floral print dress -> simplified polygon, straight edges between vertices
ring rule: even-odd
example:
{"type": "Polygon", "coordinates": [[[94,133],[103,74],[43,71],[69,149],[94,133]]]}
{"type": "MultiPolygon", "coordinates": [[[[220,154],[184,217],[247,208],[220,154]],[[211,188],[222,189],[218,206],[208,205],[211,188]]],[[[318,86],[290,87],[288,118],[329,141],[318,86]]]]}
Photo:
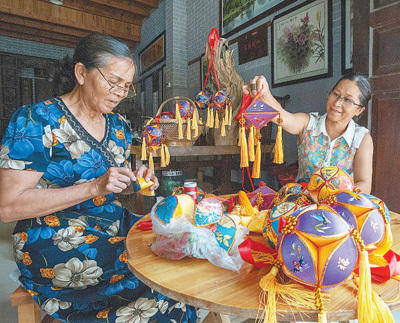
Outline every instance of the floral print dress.
{"type": "MultiPolygon", "coordinates": [[[[172,300],[152,290],[137,279],[129,270],[127,264],[127,252],[125,248],[125,238],[130,228],[139,218],[122,207],[113,193],[91,199],[64,210],[45,216],[17,221],[13,236],[15,259],[21,273],[20,282],[45,312],[60,320],[68,322],[143,322],[149,321],[170,322],[192,322],[196,320],[196,309],[172,300]]],[[[60,98],[56,97],[50,100],[21,108],[14,113],[2,141],[0,153],[0,168],[7,168],[42,172],[43,174],[37,186],[44,189],[65,187],[90,181],[102,175],[112,166],[130,166],[130,145],[132,137],[129,127],[123,118],[117,114],[104,115],[106,122],[105,136],[100,142],[93,138],[80,124],[71,113],[60,98]]]]}
{"type": "Polygon", "coordinates": [[[299,165],[297,179],[299,181],[309,182],[311,175],[320,168],[327,166],[337,166],[346,171],[349,175],[353,176],[353,163],[355,155],[365,134],[370,131],[366,128],[358,125],[351,119],[344,133],[340,136],[333,140],[330,139],[325,126],[326,114],[321,116],[317,113],[309,113],[310,120],[303,134],[299,136],[298,149],[298,159],[299,165]]]}

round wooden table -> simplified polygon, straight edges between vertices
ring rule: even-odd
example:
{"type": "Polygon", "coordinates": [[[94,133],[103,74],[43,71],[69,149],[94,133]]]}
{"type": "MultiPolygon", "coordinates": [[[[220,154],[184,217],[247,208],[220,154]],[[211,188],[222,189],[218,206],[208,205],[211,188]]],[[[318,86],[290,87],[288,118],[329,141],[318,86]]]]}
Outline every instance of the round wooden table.
{"type": "MultiPolygon", "coordinates": [[[[206,260],[187,258],[178,261],[164,259],[153,254],[150,247],[155,238],[155,234],[151,231],[142,231],[132,228],[127,236],[126,243],[128,254],[128,262],[132,271],[139,279],[152,288],[171,298],[199,308],[207,309],[213,312],[247,318],[263,318],[262,311],[260,307],[260,289],[258,284],[261,276],[260,270],[255,269],[246,274],[241,274],[212,265],[206,260]]],[[[350,281],[340,286],[329,290],[330,301],[325,304],[328,321],[343,321],[357,318],[357,291],[353,283],[350,281]]],[[[305,309],[291,308],[277,302],[277,319],[285,321],[317,321],[318,312],[305,309]]],[[[391,310],[400,308],[399,294],[400,288],[400,281],[391,279],[383,284],[374,284],[374,288],[390,306],[391,310]]],[[[400,252],[400,215],[392,212],[391,226],[394,239],[393,250],[400,252]]]]}

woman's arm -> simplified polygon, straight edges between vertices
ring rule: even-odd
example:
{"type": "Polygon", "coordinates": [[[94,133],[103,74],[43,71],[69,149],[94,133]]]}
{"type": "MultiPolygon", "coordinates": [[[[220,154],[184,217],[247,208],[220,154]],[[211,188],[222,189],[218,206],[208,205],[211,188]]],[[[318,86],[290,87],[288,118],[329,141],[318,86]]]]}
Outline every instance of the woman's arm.
{"type": "MultiPolygon", "coordinates": [[[[260,98],[264,102],[269,105],[280,113],[281,123],[282,129],[292,134],[297,135],[302,134],[307,125],[309,120],[309,115],[305,113],[291,113],[283,109],[279,102],[274,98],[271,92],[268,84],[264,76],[256,76],[250,81],[249,85],[244,86],[243,91],[246,94],[250,93],[253,98],[258,92],[258,91],[262,90],[260,98]],[[256,84],[256,89],[251,89],[251,84],[256,84]]],[[[278,124],[278,116],[271,121],[278,124]]]]}
{"type": "Polygon", "coordinates": [[[353,168],[354,170],[354,181],[356,186],[364,193],[370,194],[371,190],[372,181],[373,159],[373,143],[371,135],[368,133],[365,134],[355,155],[353,168]]]}
{"type": "Polygon", "coordinates": [[[97,196],[104,195],[111,193],[119,193],[127,188],[128,184],[132,181],[137,180],[131,169],[124,167],[111,167],[106,173],[90,182],[84,183],[63,188],[46,188],[48,189],[35,188],[43,173],[23,170],[5,169],[0,169],[0,220],[4,222],[9,222],[29,218],[47,215],[67,208],[97,196]]]}

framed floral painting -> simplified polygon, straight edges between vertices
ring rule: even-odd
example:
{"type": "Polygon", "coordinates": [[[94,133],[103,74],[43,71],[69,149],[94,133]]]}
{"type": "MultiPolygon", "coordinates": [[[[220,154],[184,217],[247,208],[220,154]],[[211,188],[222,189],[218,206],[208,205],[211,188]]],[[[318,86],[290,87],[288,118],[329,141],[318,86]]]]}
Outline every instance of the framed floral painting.
{"type": "Polygon", "coordinates": [[[332,20],[331,16],[332,8],[332,4],[331,0],[310,0],[304,3],[276,16],[273,21],[271,30],[272,38],[272,53],[271,58],[272,80],[272,87],[287,85],[331,76],[332,72],[332,20]]]}

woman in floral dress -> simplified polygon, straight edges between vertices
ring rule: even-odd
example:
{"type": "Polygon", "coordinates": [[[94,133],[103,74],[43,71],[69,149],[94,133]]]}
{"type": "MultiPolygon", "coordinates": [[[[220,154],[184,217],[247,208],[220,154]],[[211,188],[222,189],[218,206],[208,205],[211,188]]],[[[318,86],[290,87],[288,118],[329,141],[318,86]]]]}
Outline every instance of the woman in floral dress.
{"type": "Polygon", "coordinates": [[[151,170],[143,166],[133,173],[130,167],[130,148],[132,136],[129,126],[121,116],[111,112],[127,94],[135,72],[135,67],[129,48],[112,37],[98,34],[91,34],[80,41],[74,53],[72,75],[75,81],[73,90],[61,96],[18,109],[13,115],[3,139],[0,154],[0,218],[3,222],[18,221],[13,235],[15,258],[21,274],[20,282],[45,312],[62,321],[71,322],[139,322],[155,321],[188,322],[197,320],[195,309],[167,298],[152,290],[137,279],[128,269],[125,239],[130,228],[139,218],[123,208],[116,198],[116,193],[130,193],[132,189],[131,183],[137,176],[154,181],[153,189],[157,188],[158,182],[151,170]]]}
{"type": "MultiPolygon", "coordinates": [[[[291,113],[283,109],[277,100],[272,96],[267,82],[264,76],[255,76],[243,90],[253,96],[262,90],[260,98],[280,113],[280,122],[283,129],[290,133],[298,136],[298,159],[299,167],[297,180],[301,182],[308,182],[312,174],[317,170],[326,166],[337,166],[348,172],[354,179],[355,185],[364,193],[369,194],[371,190],[372,178],[373,144],[369,130],[355,123],[353,118],[359,116],[366,108],[371,95],[371,88],[368,79],[360,74],[350,74],[342,77],[331,90],[326,103],[326,112],[323,116],[316,113],[291,113]]],[[[271,121],[278,123],[278,116],[271,121]]]]}

